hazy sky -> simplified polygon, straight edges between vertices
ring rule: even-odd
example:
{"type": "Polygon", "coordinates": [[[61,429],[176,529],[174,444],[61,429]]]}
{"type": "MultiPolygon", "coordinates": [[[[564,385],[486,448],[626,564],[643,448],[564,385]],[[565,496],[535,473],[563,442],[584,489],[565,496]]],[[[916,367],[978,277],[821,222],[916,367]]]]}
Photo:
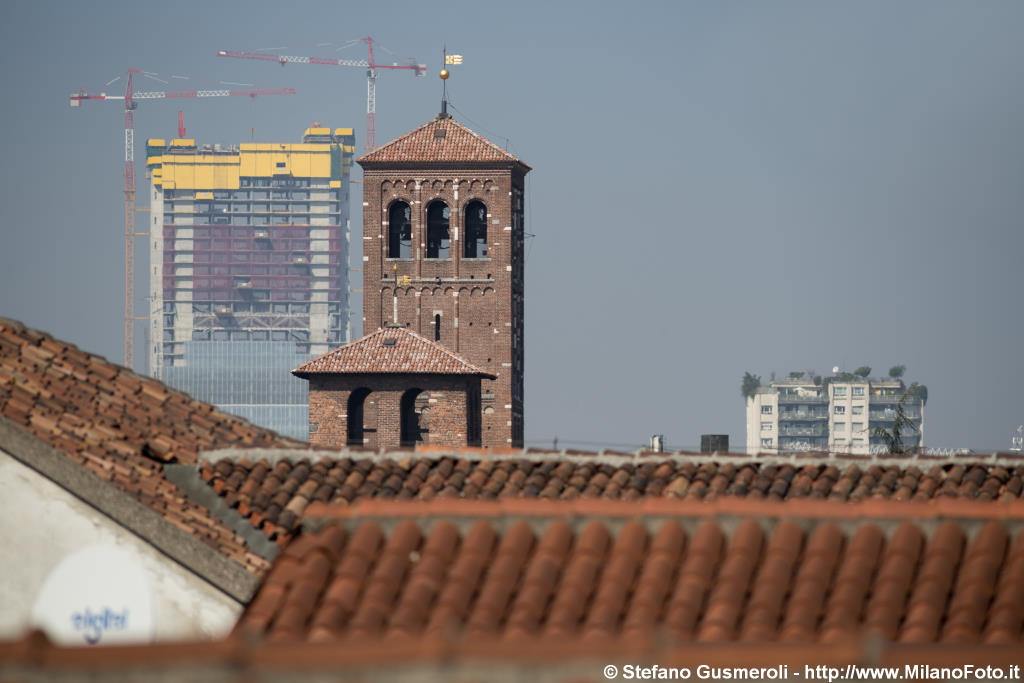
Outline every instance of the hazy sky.
{"type": "MultiPolygon", "coordinates": [[[[528,443],[637,446],[661,432],[670,448],[695,448],[701,433],[728,433],[735,450],[745,442],[741,375],[871,365],[879,375],[898,362],[908,365],[907,378],[929,385],[924,441],[928,446],[1003,450],[1024,415],[1022,272],[1024,241],[1024,2],[1010,1],[706,2],[223,2],[8,2],[0,6],[4,74],[0,315],[14,317],[119,362],[122,341],[123,119],[118,103],[97,101],[71,110],[67,95],[81,87],[93,92],[127,68],[193,76],[198,89],[220,80],[297,88],[295,96],[143,101],[136,112],[137,168],[144,169],[144,138],[174,136],[180,108],[190,135],[201,143],[257,141],[296,141],[313,121],[356,128],[359,151],[364,151],[365,74],[361,69],[263,63],[214,57],[217,50],[285,47],[290,54],[363,58],[360,46],[338,52],[330,45],[370,35],[395,53],[430,65],[427,78],[385,72],[377,82],[377,140],[379,145],[430,119],[440,108],[438,71],[442,44],[466,57],[448,83],[456,119],[508,148],[535,169],[528,177],[526,339],[526,436],[528,443]]],[[[139,239],[137,310],[144,310],[146,245],[139,239]]],[[[360,249],[360,185],[353,185],[353,247],[360,249]]],[[[142,79],[135,88],[160,91],[164,85],[142,79]]],[[[143,207],[147,182],[141,169],[137,181],[143,207]]],[[[143,368],[141,324],[136,348],[143,368]]]]}

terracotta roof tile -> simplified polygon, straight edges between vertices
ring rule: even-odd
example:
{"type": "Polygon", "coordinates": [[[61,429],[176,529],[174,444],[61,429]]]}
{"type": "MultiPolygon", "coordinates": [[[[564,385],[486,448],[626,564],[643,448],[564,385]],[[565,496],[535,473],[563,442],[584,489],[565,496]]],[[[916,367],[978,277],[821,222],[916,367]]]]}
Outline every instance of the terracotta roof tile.
{"type": "Polygon", "coordinates": [[[554,640],[540,636],[509,638],[501,637],[470,639],[435,632],[381,639],[316,642],[265,642],[236,637],[214,642],[64,648],[52,645],[37,631],[16,642],[0,643],[0,676],[5,680],[246,680],[285,679],[292,681],[355,680],[477,681],[484,680],[528,680],[540,683],[569,683],[604,680],[603,666],[636,664],[694,668],[699,664],[714,667],[716,674],[734,667],[770,667],[769,677],[787,678],[777,667],[787,666],[790,678],[807,666],[835,667],[840,675],[847,665],[894,668],[903,673],[906,666],[959,667],[976,661],[999,669],[1006,678],[1009,666],[1020,665],[1020,645],[987,645],[956,643],[900,644],[865,640],[831,644],[803,643],[678,643],[656,638],[628,637],[554,640]]]}
{"type": "Polygon", "coordinates": [[[561,642],[603,642],[626,637],[649,639],[660,634],[671,642],[839,643],[877,636],[884,642],[1024,644],[1024,591],[1019,588],[1024,559],[1024,506],[1015,503],[1003,520],[974,518],[980,504],[960,500],[932,503],[868,502],[839,507],[853,512],[837,522],[834,501],[758,502],[752,515],[736,500],[716,503],[676,501],[589,504],[539,501],[437,502],[378,502],[354,506],[337,521],[316,525],[286,549],[238,626],[241,632],[269,635],[272,639],[344,642],[378,638],[422,637],[431,633],[459,633],[465,641],[540,639],[561,642]],[[932,517],[921,513],[937,505],[942,510],[932,517]]]}
{"type": "Polygon", "coordinates": [[[435,118],[404,135],[359,158],[356,162],[366,167],[380,162],[391,163],[402,162],[434,165],[447,162],[511,162],[529,169],[525,164],[505,150],[451,118],[435,118]]]}
{"type": "MultiPolygon", "coordinates": [[[[191,502],[162,475],[164,463],[196,464],[199,450],[212,447],[261,446],[291,447],[300,444],[195,400],[152,379],[144,377],[17,322],[0,318],[0,414],[61,452],[96,475],[158,512],[171,522],[260,575],[269,565],[261,556],[247,550],[243,541],[203,508],[191,502]]],[[[250,472],[239,472],[240,483],[250,472]]]]}
{"type": "Polygon", "coordinates": [[[339,373],[398,373],[479,375],[493,379],[494,375],[478,368],[440,344],[429,340],[406,328],[396,327],[386,327],[315,358],[293,370],[293,374],[302,377],[318,374],[339,373]]]}
{"type": "Polygon", "coordinates": [[[673,458],[638,460],[630,456],[581,456],[568,459],[558,454],[535,453],[528,457],[469,457],[393,454],[379,455],[356,451],[338,457],[312,453],[312,459],[244,462],[226,459],[200,464],[200,475],[226,502],[259,527],[268,519],[279,526],[278,534],[294,535],[312,503],[350,504],[370,497],[427,500],[442,497],[481,500],[528,498],[567,501],[577,500],[662,498],[709,502],[731,498],[754,500],[822,500],[845,502],[878,499],[921,502],[947,497],[980,501],[1019,501],[1024,468],[974,463],[968,468],[987,485],[971,491],[956,484],[951,493],[940,495],[942,483],[958,475],[962,467],[953,463],[931,466],[925,474],[917,465],[881,467],[847,463],[810,465],[798,467],[753,461],[723,462],[716,457],[683,454],[673,458]],[[884,483],[885,476],[916,488],[912,496],[884,483]]]}

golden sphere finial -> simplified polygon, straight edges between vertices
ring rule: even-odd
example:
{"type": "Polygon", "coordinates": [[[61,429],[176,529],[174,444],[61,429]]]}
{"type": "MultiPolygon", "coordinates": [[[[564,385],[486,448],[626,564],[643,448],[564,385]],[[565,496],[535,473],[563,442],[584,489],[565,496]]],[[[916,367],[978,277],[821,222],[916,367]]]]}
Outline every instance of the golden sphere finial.
{"type": "Polygon", "coordinates": [[[447,80],[449,76],[449,71],[446,69],[442,69],[439,74],[440,78],[443,80],[447,80]]]}

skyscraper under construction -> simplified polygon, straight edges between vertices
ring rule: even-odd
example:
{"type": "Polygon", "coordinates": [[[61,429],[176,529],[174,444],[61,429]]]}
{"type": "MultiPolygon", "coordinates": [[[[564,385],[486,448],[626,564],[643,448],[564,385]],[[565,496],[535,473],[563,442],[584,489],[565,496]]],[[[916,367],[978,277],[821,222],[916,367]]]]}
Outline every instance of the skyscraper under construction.
{"type": "Polygon", "coordinates": [[[308,402],[306,382],[292,376],[289,371],[311,358],[349,341],[349,176],[354,148],[353,129],[331,129],[316,126],[306,130],[302,143],[248,143],[237,146],[197,145],[193,139],[147,140],[147,167],[152,180],[150,191],[150,266],[148,354],[150,375],[195,397],[287,435],[305,440],[308,436],[308,402]]]}

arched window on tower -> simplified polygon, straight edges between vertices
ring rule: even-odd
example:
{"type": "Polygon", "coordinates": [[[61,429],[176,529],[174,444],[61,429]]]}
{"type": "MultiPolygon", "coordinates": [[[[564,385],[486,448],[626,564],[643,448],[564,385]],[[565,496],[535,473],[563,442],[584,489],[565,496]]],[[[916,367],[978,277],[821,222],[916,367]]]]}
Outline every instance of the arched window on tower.
{"type": "Polygon", "coordinates": [[[400,258],[407,259],[412,257],[411,248],[412,237],[411,232],[411,208],[405,201],[396,201],[390,208],[388,216],[388,258],[400,258]]]}
{"type": "Polygon", "coordinates": [[[487,258],[487,214],[485,205],[478,201],[472,201],[467,206],[465,212],[465,223],[464,258],[487,258]]]}
{"type": "Polygon", "coordinates": [[[427,241],[426,258],[437,259],[450,259],[450,234],[449,227],[450,211],[448,206],[443,201],[434,201],[427,207],[427,241]]]}

